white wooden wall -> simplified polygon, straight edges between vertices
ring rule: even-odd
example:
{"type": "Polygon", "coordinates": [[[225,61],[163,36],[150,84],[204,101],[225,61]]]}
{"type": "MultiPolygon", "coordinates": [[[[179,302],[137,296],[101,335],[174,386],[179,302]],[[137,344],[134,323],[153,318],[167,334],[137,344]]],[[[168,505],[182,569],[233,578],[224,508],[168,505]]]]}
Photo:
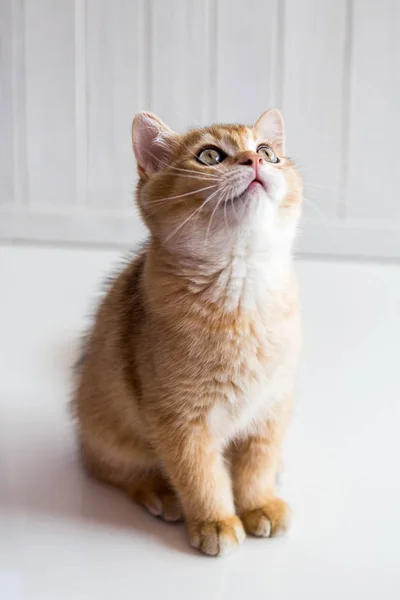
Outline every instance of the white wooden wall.
{"type": "Polygon", "coordinates": [[[218,121],[252,122],[266,107],[280,106],[286,119],[289,151],[303,171],[307,198],[314,208],[307,205],[298,249],[311,253],[400,257],[400,23],[400,0],[224,0],[0,0],[0,240],[35,240],[59,243],[134,245],[144,232],[134,211],[132,199],[136,176],[130,141],[131,118],[138,110],[151,109],[176,129],[218,121]]]}

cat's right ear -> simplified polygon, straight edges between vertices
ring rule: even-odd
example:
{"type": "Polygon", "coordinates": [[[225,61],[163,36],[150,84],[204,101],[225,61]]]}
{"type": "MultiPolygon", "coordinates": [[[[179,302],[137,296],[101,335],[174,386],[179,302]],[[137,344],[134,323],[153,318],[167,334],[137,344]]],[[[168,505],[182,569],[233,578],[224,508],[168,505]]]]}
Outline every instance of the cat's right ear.
{"type": "Polygon", "coordinates": [[[141,112],[135,116],[132,127],[132,139],[134,152],[138,165],[139,175],[149,176],[170,161],[176,142],[178,136],[160,119],[154,114],[147,112],[141,112]]]}

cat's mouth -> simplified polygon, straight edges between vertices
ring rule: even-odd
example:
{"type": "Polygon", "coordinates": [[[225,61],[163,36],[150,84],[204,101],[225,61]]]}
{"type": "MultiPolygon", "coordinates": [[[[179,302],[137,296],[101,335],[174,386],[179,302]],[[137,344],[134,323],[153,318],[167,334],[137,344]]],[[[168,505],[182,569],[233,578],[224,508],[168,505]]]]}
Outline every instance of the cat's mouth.
{"type": "Polygon", "coordinates": [[[265,183],[263,182],[256,176],[245,188],[242,192],[232,197],[231,196],[231,200],[235,202],[245,199],[249,192],[256,193],[259,191],[263,190],[267,193],[267,188],[265,183]]]}
{"type": "Polygon", "coordinates": [[[249,191],[255,189],[256,189],[261,186],[262,187],[264,187],[264,184],[257,178],[255,178],[249,185],[246,189],[245,191],[249,191]]]}
{"type": "Polygon", "coordinates": [[[256,176],[247,186],[242,193],[238,195],[235,199],[235,200],[239,199],[243,199],[249,192],[256,192],[262,190],[267,191],[266,188],[265,184],[256,176]]]}

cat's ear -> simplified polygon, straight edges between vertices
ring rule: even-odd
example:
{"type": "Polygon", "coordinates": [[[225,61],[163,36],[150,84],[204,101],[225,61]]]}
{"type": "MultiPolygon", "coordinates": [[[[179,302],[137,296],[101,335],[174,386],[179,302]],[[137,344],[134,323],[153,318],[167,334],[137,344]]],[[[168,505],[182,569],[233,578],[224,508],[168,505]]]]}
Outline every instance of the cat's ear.
{"type": "Polygon", "coordinates": [[[137,161],[139,174],[149,175],[168,163],[171,158],[177,138],[178,136],[160,119],[154,114],[147,112],[141,112],[135,116],[132,127],[132,140],[134,153],[137,161]]]}
{"type": "Polygon", "coordinates": [[[280,155],[285,155],[285,135],[284,124],[282,115],[278,109],[270,109],[263,113],[255,123],[254,128],[266,141],[271,143],[280,155]]]}

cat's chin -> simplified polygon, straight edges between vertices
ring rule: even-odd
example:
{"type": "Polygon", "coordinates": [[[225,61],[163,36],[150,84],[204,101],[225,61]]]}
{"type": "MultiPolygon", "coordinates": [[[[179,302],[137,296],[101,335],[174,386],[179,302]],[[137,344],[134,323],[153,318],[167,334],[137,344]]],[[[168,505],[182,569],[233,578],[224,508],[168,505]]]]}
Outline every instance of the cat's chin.
{"type": "Polygon", "coordinates": [[[267,200],[270,199],[266,190],[264,184],[257,180],[253,180],[244,191],[237,195],[232,198],[232,202],[250,202],[256,200],[263,199],[267,200]]]}

